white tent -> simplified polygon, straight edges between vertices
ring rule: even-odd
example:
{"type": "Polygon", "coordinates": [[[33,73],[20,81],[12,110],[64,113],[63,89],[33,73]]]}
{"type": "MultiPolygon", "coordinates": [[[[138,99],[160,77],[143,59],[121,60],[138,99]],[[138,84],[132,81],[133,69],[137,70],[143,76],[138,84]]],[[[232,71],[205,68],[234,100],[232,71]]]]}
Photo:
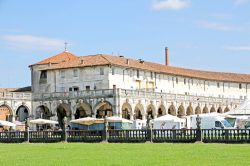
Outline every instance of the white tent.
{"type": "Polygon", "coordinates": [[[15,127],[16,125],[16,124],[6,121],[0,120],[0,126],[4,126],[15,127]]]}
{"type": "Polygon", "coordinates": [[[58,122],[56,121],[45,119],[39,119],[41,118],[38,119],[30,120],[30,123],[35,124],[58,124],[58,122]]]}
{"type": "Polygon", "coordinates": [[[243,103],[236,108],[228,112],[226,112],[226,114],[233,115],[246,115],[250,116],[250,100],[245,100],[243,103]]]}
{"type": "Polygon", "coordinates": [[[185,127],[185,119],[182,119],[175,116],[171,115],[168,114],[152,120],[153,124],[153,128],[156,129],[180,129],[185,127]]]}

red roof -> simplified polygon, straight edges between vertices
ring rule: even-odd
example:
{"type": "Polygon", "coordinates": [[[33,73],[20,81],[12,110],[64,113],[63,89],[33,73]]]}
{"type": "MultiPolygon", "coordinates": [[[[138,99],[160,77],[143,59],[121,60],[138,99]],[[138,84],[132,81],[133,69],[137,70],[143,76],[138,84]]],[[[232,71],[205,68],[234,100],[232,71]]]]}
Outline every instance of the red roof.
{"type": "Polygon", "coordinates": [[[164,73],[173,75],[184,76],[194,78],[198,78],[208,80],[215,80],[220,81],[235,82],[250,83],[250,74],[227,73],[223,72],[217,72],[197,70],[178,67],[168,66],[151,62],[140,62],[139,60],[131,59],[124,57],[109,55],[101,54],[85,56],[76,56],[68,52],[64,52],[62,53],[37,63],[35,65],[50,63],[55,63],[48,67],[42,70],[49,70],[62,69],[71,68],[84,67],[93,66],[108,65],[121,66],[127,68],[132,68],[151,71],[159,73],[164,73]]]}
{"type": "Polygon", "coordinates": [[[56,63],[66,62],[78,59],[79,57],[69,52],[64,51],[64,52],[61,53],[56,55],[43,60],[37,63],[32,65],[32,66],[35,65],[39,65],[51,63],[57,64],[56,63]]]}

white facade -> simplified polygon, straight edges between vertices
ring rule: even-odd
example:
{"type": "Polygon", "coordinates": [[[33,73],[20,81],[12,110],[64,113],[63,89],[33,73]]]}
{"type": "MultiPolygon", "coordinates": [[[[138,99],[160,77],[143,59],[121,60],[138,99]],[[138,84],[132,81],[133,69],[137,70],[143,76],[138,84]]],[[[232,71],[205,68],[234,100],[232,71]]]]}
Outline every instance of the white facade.
{"type": "Polygon", "coordinates": [[[95,116],[99,117],[115,115],[122,116],[128,119],[146,119],[149,115],[153,118],[166,114],[182,116],[198,113],[207,112],[218,112],[222,113],[231,110],[241,103],[243,99],[249,96],[249,85],[246,83],[228,82],[224,82],[216,80],[208,80],[189,77],[178,75],[174,75],[152,71],[114,65],[101,65],[82,67],[73,67],[58,69],[46,69],[52,65],[51,64],[35,65],[31,67],[32,73],[33,103],[32,109],[34,117],[39,107],[40,111],[42,106],[51,112],[47,118],[62,121],[62,117],[68,116],[68,120],[86,116],[95,116]]]}

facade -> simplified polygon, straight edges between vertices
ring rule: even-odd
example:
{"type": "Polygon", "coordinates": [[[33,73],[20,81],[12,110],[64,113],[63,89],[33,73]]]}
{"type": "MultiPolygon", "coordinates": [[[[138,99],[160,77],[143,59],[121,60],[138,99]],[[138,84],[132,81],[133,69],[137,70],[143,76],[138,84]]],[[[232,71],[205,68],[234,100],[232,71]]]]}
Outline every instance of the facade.
{"type": "Polygon", "coordinates": [[[0,120],[11,121],[11,122],[16,121],[24,122],[27,118],[28,116],[32,114],[32,105],[31,107],[32,96],[31,92],[29,88],[23,89],[1,89],[0,87],[0,120]]]}
{"type": "Polygon", "coordinates": [[[236,107],[250,94],[250,74],[225,73],[204,71],[168,66],[168,51],[166,48],[166,64],[164,65],[145,61],[141,59],[138,60],[126,58],[127,57],[100,54],[87,56],[76,56],[71,53],[66,51],[37,63],[30,66],[32,77],[32,95],[33,93],[31,113],[34,118],[43,118],[47,119],[58,120],[62,128],[65,116],[69,120],[88,116],[99,117],[117,115],[127,119],[145,119],[149,117],[153,118],[168,114],[174,115],[179,117],[194,114],[217,112],[221,113],[226,112],[236,107]]]}

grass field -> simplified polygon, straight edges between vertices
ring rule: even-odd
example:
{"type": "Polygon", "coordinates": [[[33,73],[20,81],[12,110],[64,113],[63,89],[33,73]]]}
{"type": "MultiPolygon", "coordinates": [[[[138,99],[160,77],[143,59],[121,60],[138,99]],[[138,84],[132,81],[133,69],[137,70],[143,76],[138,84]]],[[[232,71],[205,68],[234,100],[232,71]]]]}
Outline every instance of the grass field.
{"type": "Polygon", "coordinates": [[[149,165],[153,166],[178,165],[227,165],[225,166],[234,165],[250,165],[250,145],[246,144],[166,144],[168,143],[160,144],[152,144],[148,143],[142,144],[111,144],[99,143],[95,144],[77,143],[56,143],[54,144],[0,144],[0,166],[11,165],[9,166],[18,165],[23,166],[32,165],[36,166],[43,165],[43,166],[50,165],[78,165],[87,166],[91,165],[96,166],[121,166],[125,165],[130,166],[140,166],[149,165]]]}

